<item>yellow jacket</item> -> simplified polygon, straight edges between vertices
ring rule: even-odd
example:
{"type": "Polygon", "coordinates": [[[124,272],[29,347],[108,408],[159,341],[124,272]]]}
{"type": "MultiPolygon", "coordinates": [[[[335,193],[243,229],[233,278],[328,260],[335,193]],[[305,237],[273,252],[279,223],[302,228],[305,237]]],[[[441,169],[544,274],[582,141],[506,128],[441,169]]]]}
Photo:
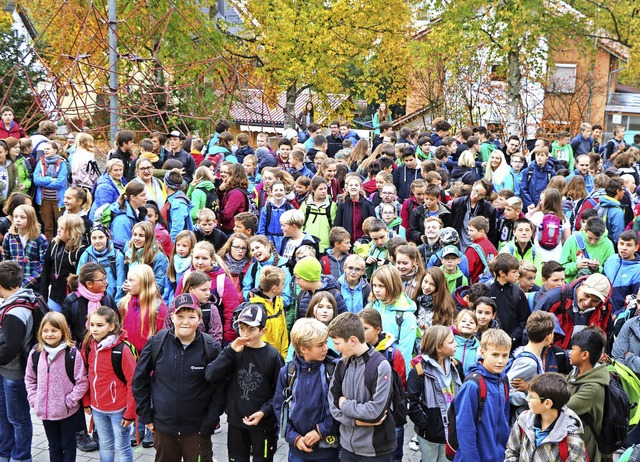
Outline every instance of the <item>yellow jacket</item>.
{"type": "Polygon", "coordinates": [[[283,300],[281,296],[276,296],[273,300],[261,293],[255,293],[251,292],[249,303],[259,303],[265,305],[267,316],[266,327],[266,331],[262,338],[262,340],[271,345],[280,352],[283,358],[287,357],[289,342],[283,300]]]}

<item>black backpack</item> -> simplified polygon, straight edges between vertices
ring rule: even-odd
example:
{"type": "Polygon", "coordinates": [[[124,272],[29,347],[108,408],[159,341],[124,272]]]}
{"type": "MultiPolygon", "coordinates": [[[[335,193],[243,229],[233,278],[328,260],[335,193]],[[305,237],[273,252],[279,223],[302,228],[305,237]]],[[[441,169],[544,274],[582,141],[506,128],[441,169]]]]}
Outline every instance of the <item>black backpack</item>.
{"type": "Polygon", "coordinates": [[[612,454],[624,446],[624,442],[629,431],[629,420],[632,407],[630,403],[628,394],[623,389],[619,381],[617,374],[609,371],[610,380],[609,385],[605,387],[604,411],[601,425],[602,433],[598,434],[595,430],[595,425],[592,415],[587,413],[580,416],[583,421],[591,430],[596,440],[598,448],[602,454],[612,454]]]}
{"type": "MultiPolygon", "coordinates": [[[[111,349],[111,361],[112,367],[116,376],[122,383],[127,384],[127,381],[122,366],[122,358],[125,348],[129,349],[137,362],[138,356],[136,348],[128,340],[123,340],[111,349]]],[[[89,360],[88,362],[90,348],[90,344],[88,342],[84,344],[83,355],[83,359],[88,366],[89,360]]]]}
{"type": "MultiPolygon", "coordinates": [[[[65,369],[67,376],[73,385],[75,386],[76,382],[74,374],[75,365],[75,361],[77,353],[77,348],[75,346],[71,347],[65,348],[65,369]]],[[[40,358],[41,352],[34,348],[32,356],[32,363],[34,372],[37,378],[38,363],[40,358]]]]}
{"type": "MultiPolygon", "coordinates": [[[[155,368],[155,364],[165,341],[170,330],[171,329],[162,329],[155,334],[151,340],[151,359],[153,368],[155,368]]],[[[215,347],[217,343],[208,333],[201,332],[204,342],[205,355],[208,363],[214,360],[217,356],[220,350],[220,346],[215,347]]]]}
{"type": "Polygon", "coordinates": [[[217,195],[215,191],[215,189],[199,188],[196,185],[195,189],[198,189],[204,193],[206,197],[204,209],[205,208],[216,211],[217,209],[218,208],[214,205],[217,203],[217,195]]]}
{"type": "Polygon", "coordinates": [[[0,327],[2,327],[5,316],[13,309],[18,308],[25,308],[31,311],[33,319],[31,332],[30,333],[30,339],[23,350],[22,355],[25,365],[29,353],[33,347],[37,342],[37,334],[43,318],[50,310],[47,303],[41,295],[34,293],[36,299],[34,305],[28,299],[19,297],[14,300],[0,312],[0,327]]]}

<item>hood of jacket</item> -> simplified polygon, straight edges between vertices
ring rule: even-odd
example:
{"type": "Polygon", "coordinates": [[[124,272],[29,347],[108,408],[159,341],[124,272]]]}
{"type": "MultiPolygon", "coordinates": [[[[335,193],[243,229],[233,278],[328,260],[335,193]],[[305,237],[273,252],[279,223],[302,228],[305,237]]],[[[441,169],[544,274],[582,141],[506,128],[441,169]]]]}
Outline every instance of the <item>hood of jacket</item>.
{"type": "Polygon", "coordinates": [[[568,382],[576,386],[579,386],[585,383],[595,383],[604,386],[608,386],[610,381],[610,377],[608,369],[605,364],[598,363],[595,367],[581,375],[576,375],[577,368],[569,375],[568,382]]]}
{"type": "Polygon", "coordinates": [[[483,365],[480,360],[468,370],[467,375],[473,373],[477,373],[483,376],[486,380],[486,381],[491,383],[495,385],[499,384],[501,380],[501,375],[489,372],[483,365]]]}
{"type": "Polygon", "coordinates": [[[131,206],[128,201],[125,200],[125,207],[123,211],[118,201],[115,202],[110,206],[112,219],[112,223],[116,216],[122,215],[126,215],[130,218],[137,222],[136,214],[134,210],[131,206]]]}
{"type": "MultiPolygon", "coordinates": [[[[339,277],[338,282],[340,286],[346,289],[351,290],[349,285],[347,281],[346,280],[346,274],[344,274],[339,277]]],[[[364,276],[362,276],[359,281],[356,287],[357,290],[362,290],[366,287],[367,283],[367,282],[364,276]]]]}
{"type": "Polygon", "coordinates": [[[396,340],[394,336],[383,332],[382,331],[379,335],[378,341],[375,345],[375,349],[380,352],[383,352],[394,344],[396,340]]]}
{"type": "Polygon", "coordinates": [[[4,306],[8,306],[18,300],[25,300],[31,304],[35,304],[37,297],[33,290],[24,288],[20,288],[15,292],[5,299],[2,305],[4,306]]]}
{"type": "Polygon", "coordinates": [[[614,198],[613,198],[609,196],[605,195],[600,198],[600,202],[599,203],[601,207],[606,208],[620,207],[621,205],[619,201],[614,198]]]}
{"type": "Polygon", "coordinates": [[[329,275],[322,275],[321,277],[321,281],[322,285],[321,286],[318,290],[323,291],[334,289],[340,291],[340,286],[338,282],[333,276],[329,275]]]}
{"type": "Polygon", "coordinates": [[[213,191],[215,188],[214,183],[208,180],[206,180],[199,183],[195,186],[194,185],[194,190],[197,189],[205,189],[209,191],[213,191]]]}
{"type": "Polygon", "coordinates": [[[462,306],[467,306],[467,302],[464,300],[464,296],[466,296],[469,289],[469,286],[461,286],[456,289],[453,295],[456,302],[458,304],[462,306]]]}
{"type": "MultiPolygon", "coordinates": [[[[555,423],[551,431],[543,441],[551,443],[559,443],[569,434],[582,435],[583,431],[583,427],[579,417],[574,412],[565,405],[561,410],[555,423]]],[[[532,411],[527,410],[518,417],[518,423],[524,432],[529,434],[530,440],[535,441],[535,436],[534,423],[536,416],[532,411]]]]}
{"type": "Polygon", "coordinates": [[[402,221],[401,217],[396,216],[391,222],[387,224],[387,227],[391,229],[391,228],[395,228],[397,226],[402,224],[402,221]]]}
{"type": "Polygon", "coordinates": [[[465,348],[470,349],[479,348],[480,344],[477,338],[473,335],[471,339],[468,339],[459,334],[452,325],[452,331],[454,331],[454,337],[457,347],[462,348],[467,347],[465,348]]]}
{"type": "Polygon", "coordinates": [[[451,174],[451,178],[459,178],[463,176],[465,174],[469,172],[473,172],[473,169],[470,167],[457,166],[455,167],[454,167],[451,174]]]}

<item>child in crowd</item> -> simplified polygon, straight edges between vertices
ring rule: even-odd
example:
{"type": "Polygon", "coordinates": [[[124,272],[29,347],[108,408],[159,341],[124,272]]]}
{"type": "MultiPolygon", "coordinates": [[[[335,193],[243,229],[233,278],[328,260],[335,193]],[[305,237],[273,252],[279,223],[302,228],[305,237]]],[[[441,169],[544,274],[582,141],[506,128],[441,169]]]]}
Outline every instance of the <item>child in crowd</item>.
{"type": "Polygon", "coordinates": [[[493,462],[503,460],[506,444],[510,433],[508,391],[505,387],[501,376],[507,364],[511,348],[511,340],[505,332],[499,329],[489,329],[482,334],[480,353],[482,359],[469,371],[478,375],[477,379],[465,381],[454,398],[454,402],[456,413],[456,424],[459,447],[455,455],[455,461],[493,462]],[[482,411],[482,419],[478,414],[478,401],[480,381],[484,381],[486,388],[486,398],[482,411]]]}
{"type": "Polygon", "coordinates": [[[287,412],[285,428],[281,429],[289,446],[289,456],[291,460],[337,460],[339,447],[331,442],[337,440],[338,426],[326,405],[328,393],[328,384],[336,366],[331,357],[327,356],[328,349],[327,344],[328,330],[326,325],[315,319],[304,318],[297,321],[291,331],[291,341],[296,354],[292,362],[288,362],[280,371],[273,402],[276,417],[280,417],[280,422],[284,422],[282,417],[283,407],[287,406],[287,412]],[[292,381],[298,381],[299,386],[294,387],[292,381]],[[283,401],[288,398],[292,401],[287,403],[283,401]]]}
{"type": "Polygon", "coordinates": [[[168,231],[168,226],[161,214],[157,204],[153,201],[147,201],[146,206],[147,213],[146,215],[146,219],[153,227],[155,236],[165,255],[171,255],[173,248],[173,242],[171,241],[171,237],[168,231]]]}
{"type": "Polygon", "coordinates": [[[160,249],[157,241],[155,237],[153,225],[148,222],[140,222],[133,226],[131,239],[125,249],[125,269],[129,269],[141,264],[150,266],[153,270],[155,278],[155,283],[157,284],[161,294],[164,292],[169,261],[166,255],[160,249]]]}
{"type": "Polygon", "coordinates": [[[580,416],[584,430],[583,438],[590,461],[600,462],[601,456],[596,440],[596,435],[600,435],[602,431],[602,420],[604,411],[605,389],[609,384],[610,378],[606,365],[598,364],[606,343],[606,336],[602,329],[594,326],[586,328],[575,333],[571,339],[572,347],[569,353],[570,364],[575,367],[568,377],[568,388],[571,396],[566,406],[580,416]],[[587,414],[589,418],[591,425],[587,424],[587,414]]]}
{"type": "Polygon", "coordinates": [[[527,261],[521,261],[519,267],[518,273],[519,273],[518,285],[522,290],[526,294],[537,291],[541,288],[536,284],[538,270],[533,264],[527,261]]]}
{"type": "Polygon", "coordinates": [[[42,420],[49,446],[50,461],[74,461],[76,454],[76,443],[75,434],[84,428],[84,415],[80,404],[89,387],[86,368],[81,355],[77,353],[65,318],[61,313],[49,312],[42,319],[37,336],[37,344],[30,354],[27,362],[24,379],[29,403],[38,418],[42,420]],[[72,370],[67,369],[67,365],[72,357],[72,370]],[[71,371],[72,377],[68,376],[71,371]]]}
{"type": "Polygon", "coordinates": [[[330,246],[329,239],[329,234],[332,227],[335,222],[337,206],[328,193],[328,181],[321,176],[316,175],[311,182],[309,197],[300,205],[300,211],[305,215],[305,224],[302,230],[320,239],[319,249],[322,253],[326,248],[330,246]]]}
{"type": "Polygon", "coordinates": [[[350,236],[347,230],[341,227],[336,226],[330,231],[329,238],[331,248],[326,250],[324,255],[321,259],[323,270],[323,274],[329,274],[338,280],[343,274],[343,269],[345,261],[350,254],[351,245],[350,236]]]}
{"type": "Polygon", "coordinates": [[[386,204],[394,205],[393,206],[395,210],[395,215],[399,217],[401,213],[402,209],[402,205],[398,202],[396,194],[396,188],[393,184],[389,183],[385,183],[382,187],[380,193],[380,202],[375,208],[376,217],[382,220],[382,206],[386,204]]]}
{"type": "Polygon", "coordinates": [[[526,331],[529,342],[523,347],[516,348],[513,354],[514,359],[507,374],[510,384],[509,401],[513,408],[512,418],[516,418],[520,413],[526,410],[528,385],[535,375],[541,374],[544,370],[542,353],[544,348],[550,345],[553,341],[555,322],[554,316],[548,312],[536,311],[529,316],[526,325],[526,331]]]}
{"type": "Polygon", "coordinates": [[[507,253],[512,255],[521,261],[525,260],[537,265],[536,254],[536,249],[533,244],[532,238],[536,227],[527,218],[517,218],[513,226],[513,239],[507,242],[504,242],[500,250],[500,253],[507,253]]]}
{"type": "Polygon", "coordinates": [[[285,281],[285,270],[278,267],[267,267],[262,270],[259,281],[259,290],[254,289],[249,298],[250,303],[260,304],[264,306],[267,315],[266,328],[266,332],[261,339],[278,350],[284,359],[286,356],[289,343],[288,336],[287,325],[282,297],[285,281]]]}
{"type": "Polygon", "coordinates": [[[220,387],[229,379],[229,383],[226,387],[226,396],[225,403],[220,403],[218,409],[226,409],[228,424],[227,448],[229,460],[249,460],[252,452],[257,459],[267,462],[272,462],[276,450],[277,438],[277,422],[272,405],[280,371],[285,362],[277,349],[261,340],[266,332],[267,313],[262,305],[250,303],[243,308],[235,323],[240,335],[229,344],[213,362],[207,365],[205,375],[207,380],[220,387]]]}
{"type": "Polygon", "coordinates": [[[229,275],[239,293],[242,293],[242,281],[248,270],[251,263],[251,259],[249,253],[249,239],[244,233],[233,233],[218,253],[228,270],[229,275]]]}
{"type": "Polygon", "coordinates": [[[465,251],[469,266],[470,279],[472,283],[478,282],[481,274],[487,270],[490,261],[498,254],[497,250],[487,237],[490,228],[488,219],[483,216],[477,216],[470,219],[468,223],[468,233],[472,243],[465,251]]]}
{"type": "Polygon", "coordinates": [[[85,340],[82,347],[82,356],[87,365],[89,384],[89,392],[84,396],[83,405],[87,413],[93,416],[96,429],[100,437],[99,442],[100,460],[114,460],[116,453],[120,462],[133,462],[133,453],[130,441],[130,427],[136,419],[136,408],[131,386],[136,366],[136,360],[129,346],[124,344],[127,334],[121,329],[117,312],[108,307],[100,307],[90,315],[88,320],[90,333],[85,340]],[[113,354],[121,354],[121,362],[125,383],[114,371],[112,358],[113,354]]]}
{"type": "Polygon", "coordinates": [[[291,203],[296,209],[299,209],[302,203],[307,199],[309,192],[311,184],[311,178],[307,176],[299,176],[295,181],[293,188],[294,192],[294,197],[291,203]]]}
{"type": "Polygon", "coordinates": [[[234,217],[234,225],[233,232],[236,233],[240,232],[246,235],[250,238],[256,234],[258,222],[257,218],[254,213],[248,212],[242,212],[234,217]]]}
{"type": "Polygon", "coordinates": [[[424,219],[423,228],[424,235],[420,235],[418,249],[425,265],[430,261],[432,256],[438,253],[443,247],[443,245],[440,233],[443,228],[443,223],[440,218],[432,216],[428,216],[424,219]]]}
{"type": "Polygon", "coordinates": [[[365,276],[365,260],[358,255],[352,254],[345,259],[343,267],[344,273],[338,280],[340,286],[340,290],[345,302],[348,311],[352,313],[357,313],[362,310],[367,303],[371,292],[371,287],[365,276]]]}
{"type": "Polygon", "coordinates": [[[282,240],[279,247],[275,249],[279,254],[289,261],[289,266],[291,270],[294,261],[294,257],[297,253],[297,250],[304,246],[310,246],[313,250],[313,254],[316,258],[320,258],[319,249],[319,239],[309,233],[303,232],[302,229],[305,222],[305,218],[303,214],[300,210],[291,209],[286,211],[281,215],[279,220],[284,238],[282,240]]]}
{"type": "Polygon", "coordinates": [[[468,279],[462,272],[459,266],[461,262],[461,254],[457,247],[453,245],[449,245],[442,248],[441,257],[442,265],[440,268],[444,273],[447,286],[450,294],[453,294],[459,287],[468,285],[468,279]]]}
{"type": "MultiPolygon", "coordinates": [[[[251,290],[259,287],[259,275],[263,268],[270,266],[285,267],[288,263],[287,259],[283,258],[273,249],[272,244],[265,236],[254,236],[249,241],[249,247],[253,261],[249,267],[242,281],[242,294],[244,299],[248,300],[249,293],[251,290]]],[[[290,283],[291,275],[287,274],[283,296],[285,306],[289,306],[291,302],[290,283]]]]}
{"type": "Polygon", "coordinates": [[[473,365],[475,365],[477,358],[477,351],[480,347],[480,343],[476,336],[478,329],[478,322],[475,312],[467,309],[463,309],[457,315],[452,327],[457,347],[454,357],[462,366],[465,377],[473,365]]]}
{"type": "Polygon", "coordinates": [[[215,388],[205,379],[205,367],[219,355],[220,345],[198,329],[201,319],[201,313],[195,297],[189,294],[179,294],[173,302],[172,323],[174,329],[161,331],[147,344],[141,354],[132,386],[140,419],[153,432],[157,458],[190,461],[212,461],[212,446],[211,439],[217,418],[215,408],[211,404],[215,388]]]}
{"type": "Polygon", "coordinates": [[[492,262],[490,266],[495,279],[491,286],[491,298],[496,301],[497,309],[497,317],[501,328],[511,337],[512,347],[515,348],[521,344],[522,336],[528,316],[530,314],[526,297],[524,292],[518,285],[520,264],[514,256],[507,254],[499,254],[492,262]]]}
{"type": "Polygon", "coordinates": [[[257,168],[258,164],[258,160],[256,156],[252,154],[248,154],[250,155],[245,156],[242,162],[246,174],[249,181],[248,192],[250,195],[253,194],[256,185],[262,181],[262,178],[257,168]]]}
{"type": "Polygon", "coordinates": [[[39,281],[44,265],[44,260],[49,244],[45,235],[40,233],[41,229],[35,210],[31,205],[24,204],[18,206],[14,209],[12,223],[2,242],[2,260],[6,261],[13,260],[21,267],[23,274],[23,287],[30,289],[39,289],[39,281]]]}
{"type": "Polygon", "coordinates": [[[416,302],[417,308],[416,313],[417,323],[420,330],[419,337],[425,332],[426,328],[432,325],[451,325],[455,314],[455,305],[445,282],[445,274],[438,268],[432,267],[427,269],[421,284],[421,290],[422,294],[417,297],[416,302]]]}
{"type": "Polygon", "coordinates": [[[376,270],[376,269],[388,263],[388,252],[389,232],[385,223],[380,220],[375,219],[368,225],[368,234],[371,239],[372,243],[365,261],[366,261],[366,273],[369,278],[376,270]]]}
{"type": "MultiPolygon", "coordinates": [[[[200,321],[197,326],[198,330],[208,334],[217,342],[222,345],[223,341],[223,324],[217,306],[211,301],[211,279],[208,274],[197,270],[192,272],[186,277],[184,282],[183,293],[193,295],[200,311],[200,321]]],[[[165,328],[171,329],[174,327],[173,320],[173,315],[176,310],[175,298],[169,307],[169,311],[165,321],[165,328]]]]}
{"type": "Polygon", "coordinates": [[[194,227],[193,231],[197,242],[203,241],[207,241],[211,243],[218,252],[221,249],[227,241],[227,237],[224,232],[217,228],[215,224],[215,213],[210,209],[204,208],[197,211],[197,223],[194,227]]]}
{"type": "Polygon", "coordinates": [[[293,208],[288,202],[286,198],[286,191],[284,183],[277,181],[273,183],[269,192],[269,198],[264,208],[261,209],[258,224],[257,235],[266,235],[274,245],[276,249],[279,249],[284,237],[280,223],[280,218],[284,212],[293,208]]]}
{"type": "Polygon", "coordinates": [[[363,325],[357,315],[352,313],[342,313],[329,324],[329,334],[342,357],[337,366],[329,387],[329,408],[332,415],[340,425],[340,443],[343,460],[360,460],[360,458],[382,458],[390,461],[398,443],[395,437],[395,422],[387,407],[392,393],[391,366],[384,356],[366,343],[363,325]],[[373,381],[362,379],[367,376],[373,377],[373,381]]]}
{"type": "Polygon", "coordinates": [[[379,205],[380,209],[381,219],[387,226],[393,235],[401,237],[406,239],[406,229],[402,226],[400,217],[397,214],[396,207],[392,204],[388,204],[384,203],[379,205]]]}
{"type": "Polygon", "coordinates": [[[409,229],[409,223],[411,212],[424,203],[426,189],[427,183],[422,179],[416,179],[411,183],[410,190],[411,194],[409,198],[403,202],[401,213],[402,224],[405,229],[409,229]]]}
{"type": "Polygon", "coordinates": [[[416,304],[404,293],[400,273],[394,266],[386,265],[377,269],[371,277],[371,286],[372,290],[371,303],[367,306],[378,310],[382,316],[383,330],[397,339],[398,347],[404,358],[408,371],[416,337],[416,327],[417,323],[415,314],[416,304]]]}
{"type": "Polygon", "coordinates": [[[456,351],[456,343],[453,332],[447,326],[432,326],[427,329],[420,345],[420,362],[410,371],[407,383],[407,392],[409,400],[409,409],[408,414],[414,424],[418,439],[418,443],[423,461],[446,462],[445,448],[447,440],[448,425],[443,416],[447,415],[448,408],[459,391],[463,381],[452,359],[456,351]]]}
{"type": "Polygon", "coordinates": [[[553,261],[548,261],[542,266],[541,273],[542,286],[538,292],[536,292],[533,298],[533,302],[529,302],[530,309],[532,312],[534,308],[545,293],[550,290],[565,284],[565,279],[564,268],[560,263],[553,261]]]}
{"type": "Polygon", "coordinates": [[[196,237],[194,232],[185,230],[179,233],[176,239],[175,245],[170,257],[166,275],[166,280],[163,298],[167,304],[172,301],[175,295],[175,290],[177,283],[185,272],[191,267],[191,254],[196,242],[196,237]]]}
{"type": "Polygon", "coordinates": [[[605,236],[606,230],[605,222],[600,217],[594,217],[589,219],[584,227],[580,231],[576,232],[567,239],[562,248],[562,253],[559,262],[563,265],[565,272],[565,279],[567,283],[574,281],[577,277],[603,272],[603,266],[608,258],[615,253],[613,243],[605,236]]]}
{"type": "Polygon", "coordinates": [[[91,228],[90,233],[90,245],[82,254],[78,262],[78,268],[82,268],[85,263],[94,262],[100,264],[106,273],[108,285],[105,291],[118,302],[122,296],[121,291],[125,276],[124,265],[124,256],[122,252],[114,248],[110,238],[111,237],[109,229],[103,225],[98,223],[91,228]]]}
{"type": "Polygon", "coordinates": [[[480,340],[484,332],[489,329],[497,329],[500,327],[497,318],[497,306],[495,301],[489,297],[489,293],[486,294],[488,295],[478,298],[474,304],[473,308],[469,307],[475,312],[478,323],[478,331],[475,336],[480,340]]]}
{"type": "Polygon", "coordinates": [[[187,197],[182,191],[183,183],[183,179],[182,175],[178,169],[173,169],[166,173],[164,178],[164,182],[167,193],[167,200],[161,212],[167,223],[172,242],[175,242],[176,237],[181,231],[186,230],[193,231],[193,223],[190,211],[193,206],[187,197]]]}
{"type": "Polygon", "coordinates": [[[583,432],[579,417],[566,406],[570,398],[570,394],[567,387],[567,381],[562,375],[555,373],[547,373],[535,376],[529,385],[528,395],[526,399],[529,409],[521,414],[511,430],[505,453],[505,462],[516,462],[522,460],[531,460],[535,457],[544,460],[564,460],[575,462],[586,460],[587,455],[582,437],[583,432]]]}

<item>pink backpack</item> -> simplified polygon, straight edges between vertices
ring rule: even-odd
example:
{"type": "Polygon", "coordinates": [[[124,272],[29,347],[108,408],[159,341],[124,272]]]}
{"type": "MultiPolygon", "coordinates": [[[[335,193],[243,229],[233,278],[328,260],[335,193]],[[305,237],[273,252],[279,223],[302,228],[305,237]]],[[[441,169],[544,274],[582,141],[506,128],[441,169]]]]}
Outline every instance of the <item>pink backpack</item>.
{"type": "Polygon", "coordinates": [[[562,224],[559,218],[555,214],[549,213],[544,215],[541,223],[538,228],[538,244],[543,248],[549,250],[556,248],[560,242],[562,231],[562,224]]]}

